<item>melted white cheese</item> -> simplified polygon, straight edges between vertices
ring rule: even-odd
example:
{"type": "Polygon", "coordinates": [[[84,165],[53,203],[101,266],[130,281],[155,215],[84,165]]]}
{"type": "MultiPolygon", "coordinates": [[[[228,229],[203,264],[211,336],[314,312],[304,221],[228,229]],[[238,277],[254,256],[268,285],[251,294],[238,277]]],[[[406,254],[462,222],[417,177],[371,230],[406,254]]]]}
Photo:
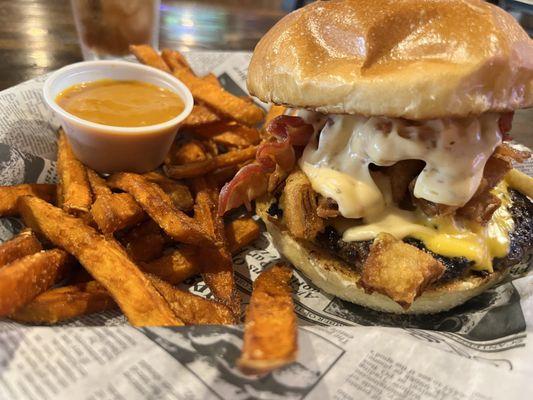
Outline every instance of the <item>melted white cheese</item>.
{"type": "MultiPolygon", "coordinates": [[[[345,218],[361,218],[381,214],[385,208],[385,199],[372,178],[368,168],[371,163],[381,166],[388,166],[402,160],[415,159],[426,161],[426,166],[415,181],[414,195],[433,202],[453,206],[462,206],[471,198],[479,186],[486,161],[501,142],[501,135],[498,126],[499,115],[488,113],[477,118],[428,120],[417,123],[395,118],[337,115],[331,116],[306,147],[299,162],[301,168],[309,178],[315,191],[336,201],[340,212],[345,218]]],[[[323,123],[323,119],[312,117],[312,112],[297,112],[308,121],[313,120],[316,129],[323,123]]]]}

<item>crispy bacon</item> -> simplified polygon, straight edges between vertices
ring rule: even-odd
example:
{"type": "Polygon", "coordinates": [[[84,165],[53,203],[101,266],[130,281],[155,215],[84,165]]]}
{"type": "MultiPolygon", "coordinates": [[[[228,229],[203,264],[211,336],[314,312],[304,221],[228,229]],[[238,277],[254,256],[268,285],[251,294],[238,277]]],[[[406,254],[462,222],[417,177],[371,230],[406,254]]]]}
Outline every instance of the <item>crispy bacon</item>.
{"type": "Polygon", "coordinates": [[[222,188],[219,199],[219,215],[223,215],[227,211],[243,204],[249,209],[251,201],[271,190],[295,167],[296,157],[293,146],[302,146],[307,144],[314,131],[313,126],[307,123],[300,117],[282,115],[275,118],[267,125],[266,130],[273,140],[261,144],[258,148],[256,155],[256,161],[243,167],[235,176],[235,177],[222,188]]]}
{"type": "Polygon", "coordinates": [[[508,133],[512,128],[512,121],[514,114],[514,112],[509,112],[501,114],[500,118],[498,122],[500,131],[502,133],[502,137],[504,141],[510,140],[511,138],[509,134],[508,133]]]}

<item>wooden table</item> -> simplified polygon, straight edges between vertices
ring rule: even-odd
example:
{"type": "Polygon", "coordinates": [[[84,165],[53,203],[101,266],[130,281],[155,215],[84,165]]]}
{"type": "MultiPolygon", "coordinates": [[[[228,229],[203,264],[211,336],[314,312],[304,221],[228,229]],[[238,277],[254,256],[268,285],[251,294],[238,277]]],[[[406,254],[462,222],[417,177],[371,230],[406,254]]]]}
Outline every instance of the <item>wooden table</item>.
{"type": "MultiPolygon", "coordinates": [[[[0,90],[4,89],[82,59],[69,0],[0,0],[0,90]]],[[[286,13],[281,6],[282,0],[234,0],[190,1],[162,0],[161,15],[160,46],[175,48],[182,50],[205,49],[252,50],[259,39],[274,23],[286,13]],[[183,18],[194,23],[194,28],[183,26],[183,18]]]]}

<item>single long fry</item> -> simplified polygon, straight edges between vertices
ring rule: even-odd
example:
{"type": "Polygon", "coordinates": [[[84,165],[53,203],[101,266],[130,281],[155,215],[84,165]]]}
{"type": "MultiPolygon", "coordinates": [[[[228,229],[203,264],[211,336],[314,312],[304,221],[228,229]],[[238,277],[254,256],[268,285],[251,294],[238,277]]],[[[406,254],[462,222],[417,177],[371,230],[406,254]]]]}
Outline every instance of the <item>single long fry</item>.
{"type": "MultiPolygon", "coordinates": [[[[179,63],[170,62],[173,74],[185,84],[190,90],[196,100],[207,105],[212,108],[218,113],[228,117],[244,124],[252,126],[262,121],[264,114],[261,108],[256,105],[229,93],[213,82],[196,77],[189,69],[185,68],[179,63]]],[[[167,51],[162,54],[166,61],[171,60],[171,55],[172,51],[167,51]]]]}
{"type": "Polygon", "coordinates": [[[241,356],[238,362],[238,366],[244,373],[257,374],[263,374],[293,362],[297,354],[297,333],[296,318],[291,294],[290,281],[292,273],[291,269],[282,265],[276,265],[261,273],[254,282],[252,296],[246,314],[244,333],[244,342],[241,356]]]}
{"type": "Polygon", "coordinates": [[[144,272],[150,273],[157,276],[167,282],[173,284],[177,284],[201,272],[201,262],[198,256],[199,249],[193,246],[188,246],[184,245],[168,254],[149,262],[140,264],[141,268],[144,272]]]}
{"type": "Polygon", "coordinates": [[[166,165],[164,168],[166,175],[172,178],[177,179],[192,178],[207,174],[217,169],[236,165],[253,159],[257,150],[257,146],[252,146],[247,148],[228,152],[203,161],[181,165],[166,165]]]}
{"type": "Polygon", "coordinates": [[[531,198],[533,198],[533,178],[520,171],[515,169],[512,169],[506,174],[505,179],[509,186],[517,190],[531,198]]]}
{"type": "Polygon", "coordinates": [[[141,63],[161,70],[167,72],[171,72],[167,65],[160,56],[155,49],[148,45],[130,45],[129,49],[141,63]]]}
{"type": "Polygon", "coordinates": [[[6,316],[11,314],[32,300],[36,296],[49,288],[55,283],[63,277],[69,264],[69,257],[67,253],[61,250],[55,249],[53,250],[43,251],[18,259],[4,267],[0,271],[0,317],[6,316]]]}
{"type": "Polygon", "coordinates": [[[106,235],[112,234],[116,231],[135,225],[145,219],[146,215],[142,209],[131,195],[127,193],[113,193],[106,195],[102,195],[98,197],[91,207],[91,215],[102,233],[106,235]]]}
{"type": "Polygon", "coordinates": [[[161,294],[169,303],[176,315],[180,317],[187,325],[214,324],[232,324],[236,323],[235,318],[230,309],[222,304],[201,297],[185,291],[183,291],[152,275],[147,276],[161,294]]]}
{"type": "Polygon", "coordinates": [[[24,230],[10,240],[0,244],[0,268],[18,259],[38,252],[42,250],[42,246],[31,230],[24,230]]]}
{"type": "Polygon", "coordinates": [[[195,189],[197,190],[196,203],[194,208],[195,212],[195,217],[208,233],[213,236],[218,245],[216,248],[204,249],[199,255],[202,265],[202,277],[210,289],[213,295],[229,307],[233,311],[235,315],[240,315],[240,299],[237,293],[235,285],[233,265],[225,234],[224,222],[217,212],[217,190],[209,186],[204,178],[197,178],[194,183],[195,189]]]}
{"type": "MultiPolygon", "coordinates": [[[[172,251],[172,252],[152,261],[140,264],[143,271],[153,274],[172,284],[177,284],[193,276],[200,274],[202,270],[202,263],[198,254],[198,247],[184,245],[172,251]]],[[[258,224],[252,218],[243,218],[232,221],[225,226],[225,233],[227,238],[228,246],[233,255],[250,243],[258,238],[260,231],[258,224]]],[[[156,240],[151,240],[147,243],[152,243],[151,248],[159,246],[156,240]]]]}
{"type": "Polygon", "coordinates": [[[110,186],[129,192],[141,206],[160,227],[174,240],[190,244],[212,246],[214,245],[213,241],[201,226],[200,226],[191,218],[176,208],[169,197],[158,185],[148,181],[148,180],[140,175],[129,173],[118,173],[111,176],[108,182],[110,186]]]}
{"type": "Polygon", "coordinates": [[[260,133],[257,129],[240,124],[234,121],[221,121],[213,124],[200,126],[193,129],[193,133],[204,138],[214,138],[227,137],[229,133],[237,136],[250,145],[259,143],[260,139],[260,133]]]}
{"type": "Polygon", "coordinates": [[[50,241],[75,256],[90,274],[108,290],[132,325],[140,326],[169,325],[180,325],[184,323],[176,317],[168,304],[138,268],[128,257],[126,253],[116,241],[104,237],[94,229],[86,225],[82,220],[70,216],[61,210],[39,199],[32,197],[22,197],[19,201],[19,209],[26,225],[45,236],[50,241]]]}
{"type": "Polygon", "coordinates": [[[87,174],[91,189],[93,194],[95,198],[102,196],[111,195],[112,193],[111,189],[107,185],[104,179],[97,174],[94,170],[87,168],[87,174]]]}
{"type": "Polygon", "coordinates": [[[158,184],[169,197],[177,208],[182,211],[188,211],[192,210],[194,202],[189,188],[185,185],[175,180],[169,178],[163,174],[158,172],[153,171],[142,175],[151,182],[158,184]]]}
{"type": "Polygon", "coordinates": [[[168,49],[163,49],[161,53],[161,57],[172,72],[175,69],[183,69],[193,74],[194,73],[190,65],[185,58],[180,52],[168,49]]]}
{"type": "Polygon", "coordinates": [[[59,181],[58,188],[58,198],[59,206],[70,214],[77,216],[81,216],[88,213],[92,202],[92,196],[86,168],[74,155],[63,130],[59,129],[57,168],[59,181]]]}
{"type": "Polygon", "coordinates": [[[136,262],[148,262],[156,259],[162,256],[164,247],[168,239],[164,236],[160,227],[153,220],[149,219],[128,231],[121,240],[129,256],[136,262]]]}
{"type": "Polygon", "coordinates": [[[220,116],[207,107],[203,105],[198,104],[193,106],[191,114],[183,121],[182,126],[184,128],[192,128],[201,126],[217,122],[221,120],[220,116]]]}
{"type": "Polygon", "coordinates": [[[18,216],[17,201],[19,197],[27,195],[35,196],[52,203],[56,200],[56,184],[19,184],[21,185],[9,186],[0,186],[0,217],[9,216],[18,216]]]}
{"type": "Polygon", "coordinates": [[[10,316],[10,318],[16,321],[35,324],[52,324],[78,317],[94,313],[106,311],[117,307],[108,291],[96,281],[90,281],[85,283],[57,288],[49,290],[39,295],[26,305],[10,316]]]}
{"type": "Polygon", "coordinates": [[[245,246],[256,240],[260,234],[260,229],[258,223],[251,218],[239,218],[226,225],[225,230],[226,237],[228,244],[228,246],[232,254],[235,254],[245,246]]]}

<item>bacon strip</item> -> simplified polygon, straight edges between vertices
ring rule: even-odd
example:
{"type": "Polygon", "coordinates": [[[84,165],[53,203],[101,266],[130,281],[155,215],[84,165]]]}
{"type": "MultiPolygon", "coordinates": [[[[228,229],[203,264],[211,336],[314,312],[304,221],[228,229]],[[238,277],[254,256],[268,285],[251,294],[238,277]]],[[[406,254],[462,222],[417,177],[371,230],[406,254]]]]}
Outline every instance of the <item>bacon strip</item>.
{"type": "Polygon", "coordinates": [[[293,146],[302,146],[307,144],[314,131],[313,125],[307,123],[300,117],[282,115],[273,119],[266,127],[266,131],[275,140],[262,143],[258,148],[256,155],[256,161],[241,168],[232,180],[224,185],[220,193],[218,209],[218,214],[222,215],[232,209],[244,204],[250,211],[251,201],[273,189],[272,179],[279,182],[280,177],[284,177],[293,169],[296,162],[296,156],[293,146]]]}

